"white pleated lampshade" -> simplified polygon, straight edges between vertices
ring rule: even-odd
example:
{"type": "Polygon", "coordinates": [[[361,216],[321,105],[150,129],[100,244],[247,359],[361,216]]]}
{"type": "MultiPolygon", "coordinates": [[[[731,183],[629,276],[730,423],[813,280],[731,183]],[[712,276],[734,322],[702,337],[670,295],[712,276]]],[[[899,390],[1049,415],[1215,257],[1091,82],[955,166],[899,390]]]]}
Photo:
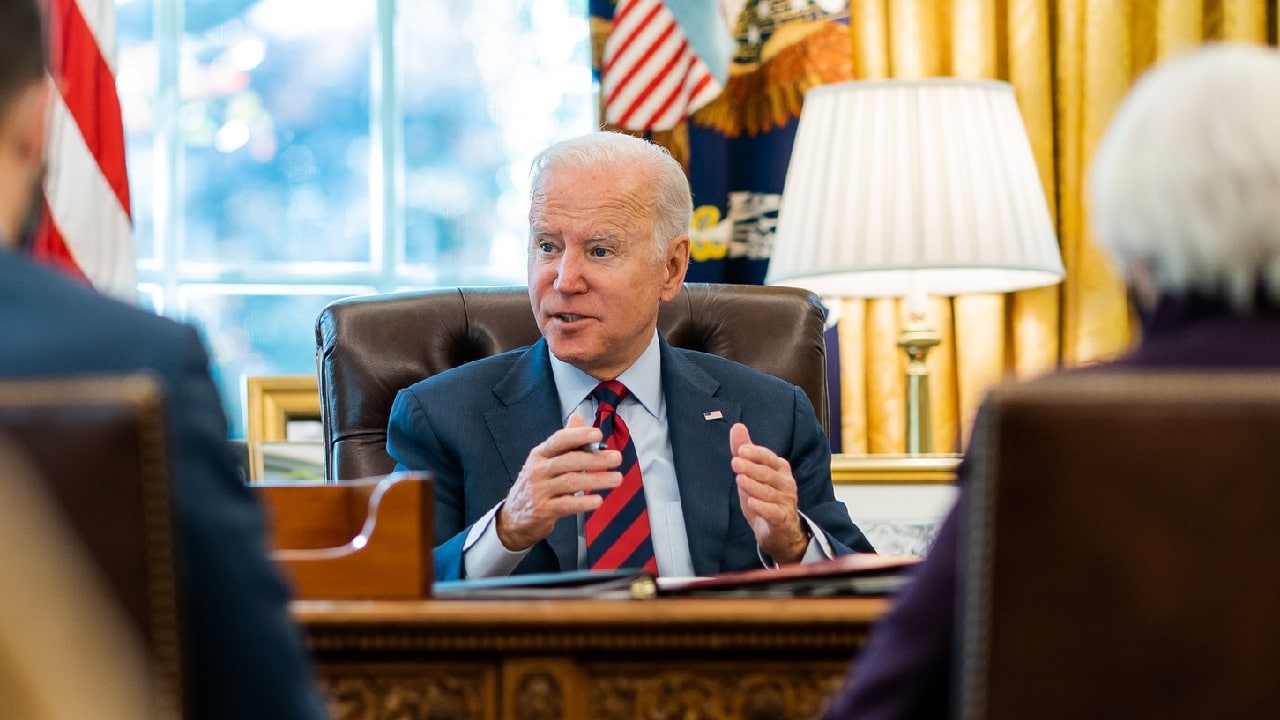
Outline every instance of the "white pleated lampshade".
{"type": "Polygon", "coordinates": [[[913,281],[933,295],[1004,292],[1058,283],[1065,273],[1039,175],[1011,86],[1005,82],[940,79],[850,82],[815,87],[806,94],[781,201],[776,239],[765,282],[803,287],[825,296],[884,297],[907,295],[913,281]]]}

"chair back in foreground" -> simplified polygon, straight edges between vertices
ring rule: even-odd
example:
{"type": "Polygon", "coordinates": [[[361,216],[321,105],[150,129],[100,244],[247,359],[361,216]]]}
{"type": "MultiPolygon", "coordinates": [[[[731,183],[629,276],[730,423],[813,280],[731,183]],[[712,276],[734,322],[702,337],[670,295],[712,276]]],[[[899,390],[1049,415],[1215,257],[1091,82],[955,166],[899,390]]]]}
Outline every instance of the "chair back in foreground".
{"type": "Polygon", "coordinates": [[[52,504],[62,516],[123,613],[149,649],[158,679],[156,706],[163,717],[182,712],[184,670],[174,560],[173,533],[162,396],[159,382],[145,374],[106,377],[0,381],[0,432],[12,440],[38,472],[52,504]]]}
{"type": "MultiPolygon", "coordinates": [[[[316,333],[327,477],[331,480],[378,476],[391,472],[395,463],[385,451],[387,425],[396,392],[420,380],[474,360],[532,344],[540,338],[526,286],[493,288],[451,288],[403,294],[355,297],[333,302],[318,317],[316,333]]],[[[796,288],[689,283],[659,310],[658,329],[673,346],[716,354],[776,376],[802,388],[810,399],[825,430],[828,424],[828,400],[824,331],[825,311],[815,295],[796,288]]]]}
{"type": "Polygon", "coordinates": [[[140,634],[125,618],[121,607],[105,586],[101,573],[92,565],[83,546],[47,494],[44,479],[20,449],[0,433],[0,525],[7,535],[0,547],[0,681],[0,720],[142,720],[174,717],[154,705],[153,675],[140,634]]]}
{"type": "Polygon", "coordinates": [[[1276,452],[1280,431],[1280,373],[1199,374],[1099,371],[1074,373],[994,390],[978,416],[970,501],[962,553],[961,717],[992,719],[1269,717],[1280,707],[1280,611],[1280,486],[1276,452]]]}

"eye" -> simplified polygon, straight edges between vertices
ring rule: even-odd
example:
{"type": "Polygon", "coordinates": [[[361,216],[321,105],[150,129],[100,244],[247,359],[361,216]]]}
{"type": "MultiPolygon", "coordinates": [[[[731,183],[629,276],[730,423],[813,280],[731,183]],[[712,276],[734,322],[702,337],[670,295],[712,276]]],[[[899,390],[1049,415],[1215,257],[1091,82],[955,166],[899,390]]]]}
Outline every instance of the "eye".
{"type": "Polygon", "coordinates": [[[540,252],[547,253],[551,253],[555,252],[556,248],[551,242],[547,241],[541,241],[537,243],[537,247],[540,252]]]}
{"type": "Polygon", "coordinates": [[[612,254],[610,249],[602,246],[597,246],[590,249],[589,253],[592,257],[601,258],[607,257],[612,254]]]}

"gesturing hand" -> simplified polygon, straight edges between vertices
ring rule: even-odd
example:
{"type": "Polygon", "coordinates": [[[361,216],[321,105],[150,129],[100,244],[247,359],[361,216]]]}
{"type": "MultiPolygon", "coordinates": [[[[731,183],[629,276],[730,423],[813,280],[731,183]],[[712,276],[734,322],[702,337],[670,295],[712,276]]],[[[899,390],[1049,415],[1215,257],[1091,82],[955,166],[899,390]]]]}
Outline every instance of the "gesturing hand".
{"type": "Polygon", "coordinates": [[[584,451],[581,447],[600,443],[602,436],[600,429],[587,426],[578,415],[571,415],[566,426],[532,449],[497,516],[496,529],[499,538],[508,550],[517,551],[527,549],[548,536],[559,518],[595,509],[601,504],[601,497],[591,491],[617,487],[622,481],[621,473],[607,470],[621,464],[621,454],[618,450],[584,451]]]}
{"type": "Polygon", "coordinates": [[[798,511],[797,488],[789,463],[768,448],[752,444],[746,425],[735,422],[730,431],[731,466],[734,471],[741,508],[754,533],[757,543],[762,550],[779,563],[797,562],[803,558],[808,545],[809,539],[798,511]]]}

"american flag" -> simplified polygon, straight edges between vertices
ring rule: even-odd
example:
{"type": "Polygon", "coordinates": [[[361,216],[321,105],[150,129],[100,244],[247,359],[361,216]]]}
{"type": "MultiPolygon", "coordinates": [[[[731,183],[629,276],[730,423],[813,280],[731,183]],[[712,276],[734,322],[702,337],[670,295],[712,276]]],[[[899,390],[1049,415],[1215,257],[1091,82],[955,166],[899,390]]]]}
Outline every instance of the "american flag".
{"type": "Polygon", "coordinates": [[[696,0],[619,0],[613,12],[613,28],[604,47],[601,83],[607,123],[633,131],[657,131],[670,130],[684,121],[687,116],[719,95],[726,82],[731,45],[716,3],[696,0]]]}
{"type": "Polygon", "coordinates": [[[84,279],[105,294],[136,302],[136,269],[121,111],[115,83],[116,26],[114,0],[46,0],[48,21],[49,71],[55,87],[50,112],[48,171],[45,186],[45,218],[32,249],[36,257],[84,279]]]}

